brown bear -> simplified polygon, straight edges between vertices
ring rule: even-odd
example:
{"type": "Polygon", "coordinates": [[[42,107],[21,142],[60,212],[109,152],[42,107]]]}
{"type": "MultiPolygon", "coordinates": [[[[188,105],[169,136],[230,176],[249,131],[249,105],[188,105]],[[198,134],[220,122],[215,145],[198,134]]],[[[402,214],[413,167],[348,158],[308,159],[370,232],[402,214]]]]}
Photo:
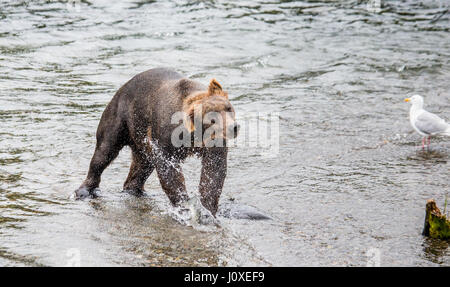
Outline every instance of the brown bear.
{"type": "Polygon", "coordinates": [[[124,190],[138,195],[143,193],[145,182],[155,168],[162,187],[173,205],[177,205],[188,199],[185,183],[180,164],[190,155],[201,156],[202,164],[201,177],[199,187],[202,205],[215,215],[218,208],[218,204],[227,170],[227,139],[235,137],[240,127],[235,120],[234,111],[227,94],[215,79],[211,80],[208,87],[187,78],[172,70],[164,68],[156,68],[136,75],[119,89],[103,112],[96,134],[97,141],[95,151],[90,164],[86,180],[75,192],[77,199],[89,196],[96,197],[95,190],[99,186],[102,172],[113,161],[124,146],[130,146],[132,153],[132,161],[129,174],[123,186],[124,190]],[[181,124],[173,121],[173,117],[177,112],[185,115],[181,124]],[[203,137],[202,132],[210,129],[214,128],[209,138],[203,137]],[[212,113],[218,117],[206,117],[212,113]],[[208,144],[213,140],[215,145],[208,144]]]}

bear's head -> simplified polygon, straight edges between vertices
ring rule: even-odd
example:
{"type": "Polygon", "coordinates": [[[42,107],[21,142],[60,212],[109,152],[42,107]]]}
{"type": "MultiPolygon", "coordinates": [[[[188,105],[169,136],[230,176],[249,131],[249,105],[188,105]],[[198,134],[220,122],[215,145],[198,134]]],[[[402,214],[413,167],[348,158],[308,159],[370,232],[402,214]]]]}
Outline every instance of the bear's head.
{"type": "Polygon", "coordinates": [[[228,93],[222,89],[221,85],[214,79],[212,79],[208,87],[207,91],[195,93],[187,97],[184,103],[184,110],[186,115],[185,126],[190,133],[201,129],[204,139],[209,137],[214,140],[223,139],[223,140],[235,138],[237,135],[240,127],[235,118],[235,111],[228,98],[228,93]]]}

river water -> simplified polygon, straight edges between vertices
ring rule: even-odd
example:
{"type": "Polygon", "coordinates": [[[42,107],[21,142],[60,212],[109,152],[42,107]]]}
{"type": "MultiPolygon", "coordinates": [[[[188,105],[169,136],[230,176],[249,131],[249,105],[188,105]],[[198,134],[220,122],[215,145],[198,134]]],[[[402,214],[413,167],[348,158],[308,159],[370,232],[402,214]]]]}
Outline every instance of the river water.
{"type": "MultiPolygon", "coordinates": [[[[430,151],[421,151],[421,137],[413,132],[408,120],[409,105],[402,99],[416,93],[423,95],[429,110],[450,121],[450,20],[447,1],[385,1],[380,9],[363,1],[122,1],[38,1],[0,0],[0,266],[120,265],[143,266],[217,265],[222,266],[359,266],[423,266],[450,265],[448,242],[423,238],[422,233],[426,199],[434,198],[441,208],[450,189],[450,140],[435,138],[430,151]],[[193,227],[174,220],[166,197],[154,173],[146,183],[147,197],[139,198],[120,192],[130,165],[130,150],[125,148],[103,175],[101,184],[102,196],[96,200],[75,201],[69,197],[84,179],[95,144],[95,132],[102,112],[118,88],[137,73],[159,66],[170,67],[205,84],[214,76],[228,92],[238,116],[263,112],[277,113],[279,117],[279,149],[271,156],[259,154],[256,148],[235,148],[230,150],[228,173],[221,201],[250,205],[271,216],[273,220],[259,221],[219,217],[221,227],[193,227]]],[[[200,173],[198,160],[189,158],[183,167],[189,193],[195,196],[200,173]]]]}

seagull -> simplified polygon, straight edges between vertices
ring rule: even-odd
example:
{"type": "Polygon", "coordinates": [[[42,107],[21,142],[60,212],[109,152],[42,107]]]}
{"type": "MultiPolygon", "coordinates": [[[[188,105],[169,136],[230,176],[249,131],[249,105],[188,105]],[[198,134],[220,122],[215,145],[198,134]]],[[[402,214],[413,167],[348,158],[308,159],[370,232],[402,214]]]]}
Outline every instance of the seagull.
{"type": "Polygon", "coordinates": [[[403,101],[412,103],[410,110],[410,121],[411,125],[417,133],[423,136],[422,143],[422,149],[424,149],[425,143],[428,137],[428,148],[431,142],[431,136],[439,135],[443,135],[450,136],[450,124],[446,123],[443,119],[438,116],[423,109],[424,101],[423,97],[419,95],[415,95],[403,101]]]}

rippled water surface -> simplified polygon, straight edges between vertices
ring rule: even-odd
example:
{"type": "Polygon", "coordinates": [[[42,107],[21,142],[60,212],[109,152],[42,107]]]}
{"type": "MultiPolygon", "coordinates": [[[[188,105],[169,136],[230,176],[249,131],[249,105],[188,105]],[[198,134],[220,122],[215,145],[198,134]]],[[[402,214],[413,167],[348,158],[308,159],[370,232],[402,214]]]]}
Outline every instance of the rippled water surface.
{"type": "MultiPolygon", "coordinates": [[[[450,139],[434,139],[431,152],[421,152],[419,135],[413,133],[407,118],[409,105],[401,101],[413,93],[422,94],[430,111],[450,120],[450,28],[447,1],[385,1],[381,11],[368,8],[366,1],[144,1],[81,1],[69,6],[63,1],[6,1],[0,0],[0,266],[67,265],[76,260],[84,265],[176,266],[180,265],[365,266],[373,254],[379,255],[381,265],[423,266],[450,265],[448,242],[426,239],[421,235],[426,199],[435,198],[441,207],[450,184],[450,139]],[[172,67],[184,74],[205,84],[214,76],[227,89],[238,116],[259,112],[275,112],[280,114],[280,148],[274,157],[261,156],[256,149],[231,149],[228,174],[221,200],[223,204],[231,199],[262,210],[274,219],[267,221],[219,218],[222,227],[195,228],[178,223],[169,213],[168,201],[154,173],[146,183],[147,197],[137,198],[120,192],[130,164],[130,151],[126,148],[102,176],[102,197],[89,201],[74,201],[68,197],[85,177],[95,143],[95,131],[102,112],[118,88],[137,73],[159,66],[172,67]]],[[[190,158],[183,167],[190,195],[197,193],[200,163],[190,158]]]]}

